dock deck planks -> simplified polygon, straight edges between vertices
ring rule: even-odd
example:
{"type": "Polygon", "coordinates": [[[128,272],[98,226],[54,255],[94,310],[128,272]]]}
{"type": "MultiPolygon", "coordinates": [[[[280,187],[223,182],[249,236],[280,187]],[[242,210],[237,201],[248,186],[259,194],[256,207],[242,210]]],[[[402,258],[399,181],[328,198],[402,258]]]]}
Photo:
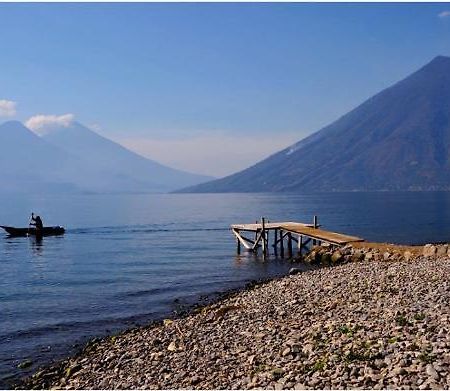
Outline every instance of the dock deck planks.
{"type": "Polygon", "coordinates": [[[364,239],[357,237],[334,232],[322,230],[322,229],[304,226],[300,226],[299,224],[286,224],[282,223],[281,228],[283,230],[297,234],[307,236],[311,238],[339,245],[344,245],[353,242],[359,242],[364,241],[364,239]]]}
{"type": "MultiPolygon", "coordinates": [[[[254,232],[262,229],[262,224],[260,223],[251,223],[249,224],[235,224],[231,225],[231,228],[234,229],[245,231],[250,231],[254,232]]],[[[283,225],[296,225],[306,227],[311,227],[312,229],[313,225],[312,224],[308,224],[292,222],[283,222],[267,223],[266,221],[265,225],[265,229],[280,229],[282,224],[283,225]]]]}

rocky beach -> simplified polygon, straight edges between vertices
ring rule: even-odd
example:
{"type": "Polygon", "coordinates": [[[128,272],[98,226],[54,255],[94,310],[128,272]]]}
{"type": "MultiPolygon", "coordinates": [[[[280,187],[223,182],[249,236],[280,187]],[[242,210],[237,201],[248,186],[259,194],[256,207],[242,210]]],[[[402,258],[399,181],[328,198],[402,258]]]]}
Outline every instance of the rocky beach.
{"type": "Polygon", "coordinates": [[[133,329],[118,335],[92,341],[77,355],[38,372],[17,387],[22,388],[104,389],[253,389],[346,389],[350,388],[381,389],[448,389],[450,385],[450,262],[447,245],[431,245],[414,247],[361,243],[339,249],[316,247],[305,260],[327,265],[316,270],[300,273],[293,269],[291,275],[255,286],[231,295],[213,304],[195,310],[188,316],[177,319],[167,319],[157,325],[133,329]]]}

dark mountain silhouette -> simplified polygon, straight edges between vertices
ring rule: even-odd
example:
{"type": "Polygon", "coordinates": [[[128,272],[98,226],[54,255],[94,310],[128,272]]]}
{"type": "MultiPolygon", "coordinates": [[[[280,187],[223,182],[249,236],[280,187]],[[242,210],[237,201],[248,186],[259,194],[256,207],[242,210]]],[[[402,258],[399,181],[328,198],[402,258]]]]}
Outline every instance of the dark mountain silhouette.
{"type": "Polygon", "coordinates": [[[170,191],[180,186],[192,185],[212,178],[175,170],[139,156],[115,143],[96,134],[80,124],[76,123],[69,127],[56,130],[44,137],[38,136],[18,121],[8,121],[0,126],[0,192],[104,192],[161,192],[170,191]]]}
{"type": "Polygon", "coordinates": [[[410,76],[374,96],[333,123],[299,142],[242,171],[224,178],[182,190],[180,192],[275,192],[381,190],[450,190],[450,180],[449,146],[450,140],[450,57],[439,56],[410,76]]]}

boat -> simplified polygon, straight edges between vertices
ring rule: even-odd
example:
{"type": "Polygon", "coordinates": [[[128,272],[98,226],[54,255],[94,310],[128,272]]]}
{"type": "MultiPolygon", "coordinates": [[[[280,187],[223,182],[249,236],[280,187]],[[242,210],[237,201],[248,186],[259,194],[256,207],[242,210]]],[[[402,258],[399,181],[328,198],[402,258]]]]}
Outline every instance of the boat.
{"type": "Polygon", "coordinates": [[[19,228],[7,226],[0,226],[2,228],[11,236],[45,236],[60,235],[64,234],[65,230],[62,226],[43,227],[38,233],[35,227],[23,228],[19,228]]]}

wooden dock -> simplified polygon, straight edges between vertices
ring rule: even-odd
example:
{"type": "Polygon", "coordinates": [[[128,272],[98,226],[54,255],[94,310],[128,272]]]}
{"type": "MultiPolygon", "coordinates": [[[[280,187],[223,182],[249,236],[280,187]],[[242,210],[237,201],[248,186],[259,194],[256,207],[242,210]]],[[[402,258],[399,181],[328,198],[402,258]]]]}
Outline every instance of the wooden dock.
{"type": "Polygon", "coordinates": [[[272,245],[275,256],[279,252],[282,258],[285,256],[285,249],[289,258],[293,256],[293,242],[297,243],[297,251],[301,253],[302,250],[307,248],[308,244],[316,244],[327,243],[331,246],[341,246],[349,243],[365,241],[364,239],[339,233],[324,230],[319,228],[317,221],[317,216],[314,216],[313,223],[308,224],[297,222],[268,222],[265,218],[261,218],[261,222],[252,224],[239,224],[231,225],[232,231],[237,241],[237,251],[240,255],[242,245],[247,251],[257,252],[260,246],[262,249],[263,257],[267,256],[269,252],[269,233],[273,231],[273,243],[272,245]],[[247,238],[248,233],[253,233],[253,238],[247,238]]]}

